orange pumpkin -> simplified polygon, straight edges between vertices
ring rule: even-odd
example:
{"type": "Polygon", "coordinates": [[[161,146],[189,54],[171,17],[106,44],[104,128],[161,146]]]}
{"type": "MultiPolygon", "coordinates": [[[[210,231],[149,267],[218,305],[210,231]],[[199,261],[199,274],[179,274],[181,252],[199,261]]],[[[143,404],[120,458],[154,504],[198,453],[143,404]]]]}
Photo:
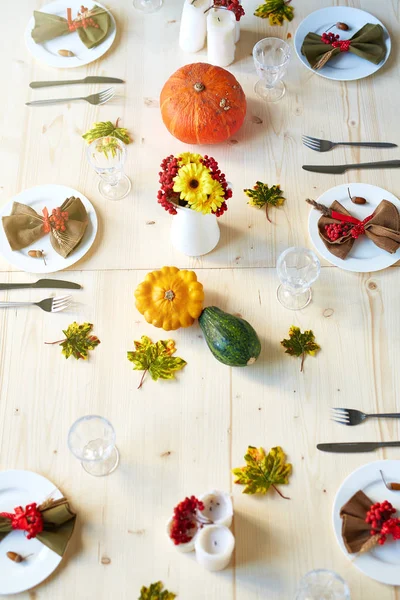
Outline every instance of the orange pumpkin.
{"type": "Polygon", "coordinates": [[[181,141],[190,144],[210,144],[221,143],[237,132],[242,125],[246,114],[246,99],[242,88],[234,76],[223,68],[204,63],[197,63],[184,66],[176,71],[168,80],[161,91],[160,100],[161,113],[163,121],[170,133],[181,141]]]}

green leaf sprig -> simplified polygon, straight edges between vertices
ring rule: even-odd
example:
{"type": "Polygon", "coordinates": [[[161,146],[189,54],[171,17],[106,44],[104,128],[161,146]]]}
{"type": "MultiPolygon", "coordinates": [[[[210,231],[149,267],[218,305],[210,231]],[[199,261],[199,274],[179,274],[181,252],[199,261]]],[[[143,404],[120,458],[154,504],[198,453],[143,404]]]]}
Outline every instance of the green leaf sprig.
{"type": "Polygon", "coordinates": [[[62,354],[68,359],[71,355],[78,359],[88,360],[88,352],[100,344],[100,340],[94,335],[89,335],[94,326],[87,322],[80,325],[74,321],[72,324],[68,326],[67,330],[63,330],[65,337],[65,339],[52,342],[45,342],[45,344],[59,344],[62,348],[62,354]]]}
{"type": "Polygon", "coordinates": [[[135,351],[127,351],[127,357],[134,365],[133,370],[144,370],[138,389],[142,387],[147,371],[155,382],[160,379],[175,379],[174,372],[183,369],[187,363],[181,358],[172,356],[176,351],[175,343],[172,339],[164,340],[160,340],[156,343],[152,343],[151,339],[143,335],[140,341],[134,341],[135,351]]]}
{"type": "Polygon", "coordinates": [[[289,338],[281,341],[282,346],[286,348],[285,353],[289,354],[289,355],[302,358],[300,371],[303,372],[304,361],[306,354],[313,356],[322,348],[315,342],[315,337],[312,330],[307,330],[302,333],[299,327],[296,327],[292,325],[289,330],[289,338]]]}
{"type": "Polygon", "coordinates": [[[89,144],[95,140],[101,138],[109,138],[102,146],[102,150],[108,159],[108,152],[111,152],[112,157],[115,157],[117,144],[115,140],[116,138],[126,144],[133,142],[126,128],[118,127],[119,117],[114,125],[111,121],[93,123],[93,128],[89,130],[84,134],[82,136],[89,144]]]}
{"type": "Polygon", "coordinates": [[[269,25],[273,26],[278,25],[282,26],[285,19],[286,20],[291,22],[294,16],[294,11],[293,7],[289,6],[290,0],[266,0],[255,11],[254,15],[263,18],[269,18],[269,25]]]}
{"type": "Polygon", "coordinates": [[[281,447],[279,446],[272,448],[267,455],[265,451],[262,447],[258,448],[249,446],[245,455],[246,466],[233,469],[232,471],[236,478],[234,483],[246,486],[242,492],[246,494],[266,494],[271,486],[283,499],[290,499],[284,496],[276,486],[289,483],[289,477],[292,471],[292,465],[286,462],[286,456],[281,447]]]}
{"type": "Polygon", "coordinates": [[[166,590],[162,591],[163,585],[160,581],[150,585],[148,588],[144,586],[141,589],[140,596],[138,600],[173,600],[177,597],[175,594],[166,590]]]}
{"type": "Polygon", "coordinates": [[[274,185],[270,187],[267,184],[257,181],[253,189],[243,189],[244,193],[250,198],[248,204],[262,209],[265,205],[266,212],[266,216],[269,222],[271,222],[268,212],[268,207],[273,206],[277,207],[282,205],[284,203],[285,199],[279,185],[274,185]]]}

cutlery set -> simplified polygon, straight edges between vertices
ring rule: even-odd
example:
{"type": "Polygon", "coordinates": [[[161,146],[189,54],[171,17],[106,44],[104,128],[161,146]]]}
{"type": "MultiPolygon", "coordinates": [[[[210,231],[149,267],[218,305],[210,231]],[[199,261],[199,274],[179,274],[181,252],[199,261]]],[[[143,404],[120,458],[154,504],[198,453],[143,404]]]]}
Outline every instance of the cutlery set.
{"type": "MultiPolygon", "coordinates": [[[[400,160],[390,160],[386,161],[378,161],[365,163],[338,165],[302,165],[304,170],[318,173],[335,174],[342,174],[351,169],[371,169],[394,168],[400,167],[400,160]]],[[[337,146],[351,146],[360,147],[383,148],[395,148],[398,144],[381,142],[334,142],[303,135],[302,140],[303,144],[310,149],[319,152],[326,152],[337,146]]]]}
{"type": "MultiPolygon", "coordinates": [[[[31,306],[37,306],[44,311],[53,313],[62,311],[68,309],[71,305],[73,300],[71,295],[46,298],[38,302],[18,302],[0,301],[0,308],[31,306]]],[[[52,288],[75,289],[81,289],[81,285],[75,283],[62,280],[42,279],[32,283],[4,283],[0,284],[0,291],[8,290],[34,288],[35,289],[52,288]]]]}
{"type": "MultiPolygon", "coordinates": [[[[74,101],[85,101],[93,105],[100,105],[105,103],[112,99],[115,95],[115,89],[111,87],[97,93],[84,97],[60,98],[31,101],[26,103],[27,106],[45,106],[57,104],[74,101]]],[[[37,89],[45,87],[52,87],[65,85],[84,84],[107,83],[112,83],[116,84],[125,82],[122,79],[110,77],[96,76],[88,76],[84,78],[77,80],[41,81],[29,83],[32,89],[37,89]]]]}

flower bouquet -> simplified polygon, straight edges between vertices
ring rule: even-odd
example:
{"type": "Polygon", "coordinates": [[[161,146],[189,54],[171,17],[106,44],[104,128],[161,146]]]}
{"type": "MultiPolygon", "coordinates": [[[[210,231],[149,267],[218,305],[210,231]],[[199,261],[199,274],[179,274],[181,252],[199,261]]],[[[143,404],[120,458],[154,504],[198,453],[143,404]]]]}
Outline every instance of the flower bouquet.
{"type": "Polygon", "coordinates": [[[173,246],[188,256],[199,256],[209,252],[218,244],[220,233],[216,218],[221,216],[227,209],[227,200],[233,195],[224,173],[219,168],[217,161],[210,156],[186,152],[176,156],[170,155],[162,161],[159,176],[161,187],[157,195],[158,201],[164,209],[174,216],[171,234],[173,246]]]}

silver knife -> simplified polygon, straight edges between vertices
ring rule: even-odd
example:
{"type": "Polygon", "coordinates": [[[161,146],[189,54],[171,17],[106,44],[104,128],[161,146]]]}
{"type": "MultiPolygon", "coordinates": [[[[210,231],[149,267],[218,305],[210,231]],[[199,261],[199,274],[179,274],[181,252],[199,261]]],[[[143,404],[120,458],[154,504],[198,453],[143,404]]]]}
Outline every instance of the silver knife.
{"type": "Polygon", "coordinates": [[[324,165],[320,166],[316,165],[303,165],[302,167],[304,170],[318,173],[335,174],[342,174],[351,169],[371,169],[394,168],[400,167],[400,160],[389,160],[387,161],[380,161],[376,162],[364,163],[341,165],[332,166],[328,165],[324,165]]]}
{"type": "Polygon", "coordinates": [[[61,280],[45,279],[41,279],[36,282],[32,283],[0,283],[0,291],[3,290],[21,289],[30,288],[52,288],[75,289],[81,289],[82,286],[76,283],[61,280]]]}
{"type": "Polygon", "coordinates": [[[65,85],[76,84],[104,83],[125,83],[124,80],[117,78],[102,76],[88,76],[84,78],[77,80],[70,80],[48,81],[44,81],[32,82],[29,84],[31,88],[39,88],[65,85]]]}
{"type": "Polygon", "coordinates": [[[400,441],[395,442],[365,442],[343,443],[325,443],[317,445],[317,449],[324,452],[345,453],[353,453],[368,452],[376,450],[380,448],[389,447],[400,447],[400,441]]]}

